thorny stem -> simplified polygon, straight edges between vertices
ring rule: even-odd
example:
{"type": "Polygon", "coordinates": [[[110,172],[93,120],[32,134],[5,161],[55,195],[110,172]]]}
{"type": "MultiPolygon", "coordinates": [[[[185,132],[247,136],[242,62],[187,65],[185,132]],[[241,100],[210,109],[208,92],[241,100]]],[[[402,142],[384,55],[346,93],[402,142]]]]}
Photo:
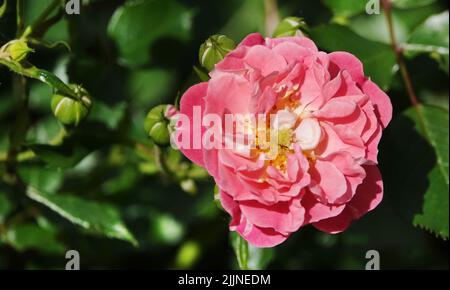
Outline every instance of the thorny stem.
{"type": "Polygon", "coordinates": [[[393,23],[392,14],[392,4],[391,0],[381,0],[382,5],[388,26],[389,33],[391,41],[391,44],[394,50],[397,62],[399,66],[400,72],[404,81],[409,98],[413,106],[416,107],[420,104],[415,93],[412,83],[405,61],[404,57],[403,50],[398,44],[393,23]]]}

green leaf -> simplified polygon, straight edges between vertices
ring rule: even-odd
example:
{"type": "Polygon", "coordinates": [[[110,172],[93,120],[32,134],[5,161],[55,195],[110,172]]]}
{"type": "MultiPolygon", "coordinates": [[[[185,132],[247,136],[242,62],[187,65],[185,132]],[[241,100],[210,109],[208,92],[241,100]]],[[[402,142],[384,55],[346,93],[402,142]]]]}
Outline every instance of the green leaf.
{"type": "Polygon", "coordinates": [[[50,72],[33,66],[29,67],[23,67],[20,63],[16,61],[3,58],[0,58],[0,64],[4,65],[14,72],[21,75],[38,80],[45,83],[50,86],[56,91],[62,94],[66,95],[75,99],[79,99],[76,93],[66,84],[55,75],[50,72]]]}
{"type": "Polygon", "coordinates": [[[245,240],[236,232],[230,232],[230,236],[231,244],[234,250],[239,266],[241,270],[261,270],[265,269],[272,259],[274,255],[274,250],[271,248],[258,248],[251,245],[245,240]]]}
{"type": "Polygon", "coordinates": [[[174,38],[184,41],[188,39],[190,33],[192,13],[184,6],[174,0],[159,0],[149,1],[135,0],[133,1],[128,1],[122,6],[117,9],[110,21],[108,28],[108,33],[115,41],[118,46],[123,62],[132,66],[142,65],[150,60],[150,49],[155,40],[163,36],[174,38]]]}
{"type": "Polygon", "coordinates": [[[340,25],[332,24],[328,25],[322,25],[311,29],[312,37],[321,48],[330,51],[346,51],[352,53],[360,59],[364,65],[366,75],[370,77],[380,86],[384,89],[388,88],[390,84],[394,71],[395,63],[395,55],[390,45],[368,40],[356,34],[348,28],[340,25]]]}
{"type": "Polygon", "coordinates": [[[3,0],[3,4],[0,7],[0,16],[1,18],[4,14],[7,8],[8,0],[3,0]]]}
{"type": "Polygon", "coordinates": [[[428,5],[432,3],[436,2],[436,0],[392,0],[392,2],[395,7],[402,8],[409,8],[420,7],[428,5]]]}
{"type": "MultiPolygon", "coordinates": [[[[397,41],[399,43],[403,43],[407,41],[413,31],[430,16],[440,11],[439,7],[435,5],[431,5],[427,6],[403,10],[401,9],[392,9],[392,18],[397,41]]],[[[383,10],[380,14],[368,15],[364,13],[351,18],[347,24],[350,29],[362,37],[371,40],[385,43],[390,45],[391,41],[386,20],[386,16],[383,10]]]]}
{"type": "Polygon", "coordinates": [[[3,192],[0,192],[0,224],[2,224],[5,220],[6,218],[13,208],[12,204],[3,192]]]}
{"type": "Polygon", "coordinates": [[[441,13],[431,16],[420,26],[415,30],[405,46],[406,55],[412,57],[421,53],[427,53],[433,58],[437,60],[443,70],[449,72],[449,11],[445,11],[441,13]]]}
{"type": "Polygon", "coordinates": [[[8,229],[5,236],[5,241],[17,250],[22,252],[22,251],[34,249],[53,254],[62,254],[65,248],[56,238],[57,233],[56,232],[47,228],[43,228],[36,224],[28,223],[25,224],[19,224],[9,228],[8,229]]]}
{"type": "Polygon", "coordinates": [[[85,122],[78,127],[74,132],[61,138],[63,142],[53,142],[50,144],[28,144],[27,148],[31,150],[43,161],[47,163],[47,165],[53,168],[64,169],[73,167],[95,150],[99,150],[107,147],[117,142],[122,142],[123,138],[119,136],[116,132],[112,131],[102,124],[87,122],[85,122]]]}
{"type": "Polygon", "coordinates": [[[355,0],[323,0],[323,2],[333,13],[335,15],[339,17],[349,17],[360,13],[365,10],[366,5],[367,1],[355,0]]]}
{"type": "Polygon", "coordinates": [[[40,144],[33,144],[26,146],[31,150],[42,160],[46,163],[53,168],[60,168],[62,169],[74,167],[76,165],[92,151],[78,143],[67,142],[59,146],[40,144]]]}
{"type": "Polygon", "coordinates": [[[24,165],[19,167],[19,176],[23,179],[25,183],[36,188],[40,188],[42,190],[46,192],[53,193],[57,192],[61,186],[64,178],[64,172],[62,171],[44,167],[41,165],[24,165]]]}
{"type": "Polygon", "coordinates": [[[30,198],[48,207],[63,217],[76,224],[90,231],[106,236],[106,237],[119,239],[130,242],[135,246],[138,244],[123,222],[117,209],[111,205],[85,200],[76,196],[66,195],[49,194],[38,190],[29,186],[27,194],[30,198]]]}
{"type": "Polygon", "coordinates": [[[449,213],[448,209],[449,205],[448,199],[449,193],[449,112],[443,109],[431,106],[421,106],[416,109],[410,109],[404,113],[411,118],[416,124],[416,128],[421,135],[426,139],[433,148],[436,156],[436,164],[428,176],[430,184],[424,196],[424,202],[421,214],[415,215],[413,224],[426,229],[445,239],[449,238],[449,213]]]}

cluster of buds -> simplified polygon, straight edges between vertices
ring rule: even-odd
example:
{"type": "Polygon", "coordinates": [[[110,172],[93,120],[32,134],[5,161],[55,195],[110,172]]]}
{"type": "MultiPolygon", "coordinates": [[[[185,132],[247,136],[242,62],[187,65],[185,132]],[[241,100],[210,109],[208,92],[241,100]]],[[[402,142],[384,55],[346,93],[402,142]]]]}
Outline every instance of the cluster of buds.
{"type": "MultiPolygon", "coordinates": [[[[170,142],[170,134],[172,126],[169,116],[171,111],[176,109],[170,105],[160,105],[151,109],[147,115],[144,126],[146,132],[151,139],[159,146],[167,146],[170,142]]],[[[236,42],[224,35],[215,34],[211,36],[200,46],[199,53],[199,62],[202,67],[209,71],[213,70],[216,64],[223,60],[227,54],[236,48],[236,42]]],[[[294,17],[287,17],[280,22],[274,33],[274,37],[281,37],[302,35],[302,31],[307,29],[306,25],[302,18],[294,17]]]]}

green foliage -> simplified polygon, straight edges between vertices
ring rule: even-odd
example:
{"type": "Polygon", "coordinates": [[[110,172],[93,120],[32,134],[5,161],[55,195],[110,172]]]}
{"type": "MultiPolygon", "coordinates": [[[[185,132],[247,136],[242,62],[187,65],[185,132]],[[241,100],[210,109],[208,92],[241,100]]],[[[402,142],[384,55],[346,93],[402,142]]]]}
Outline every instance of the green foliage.
{"type": "Polygon", "coordinates": [[[272,259],[274,254],[274,248],[258,248],[248,244],[240,235],[235,232],[231,232],[230,235],[231,244],[235,252],[238,264],[240,269],[245,270],[258,270],[265,269],[272,259]]]}
{"type": "Polygon", "coordinates": [[[128,230],[122,221],[118,212],[115,208],[110,205],[85,200],[75,196],[50,194],[38,190],[34,188],[29,188],[27,194],[30,198],[46,206],[71,222],[80,226],[90,231],[112,238],[120,239],[131,243],[137,247],[137,242],[133,236],[128,230]]]}
{"type": "Polygon", "coordinates": [[[385,89],[389,87],[392,77],[394,73],[395,59],[394,53],[389,45],[369,40],[362,37],[354,33],[347,27],[335,24],[330,24],[328,25],[322,25],[311,29],[311,34],[316,43],[322,48],[331,51],[347,51],[352,53],[358,57],[364,64],[365,71],[366,75],[370,77],[378,84],[385,89]],[[339,35],[339,37],[334,36],[339,35]]]}
{"type": "Polygon", "coordinates": [[[438,108],[430,106],[419,106],[421,107],[409,109],[405,114],[414,121],[416,129],[430,144],[433,148],[436,155],[436,163],[428,175],[430,186],[425,194],[422,212],[414,217],[414,224],[424,228],[446,239],[449,237],[449,213],[448,209],[449,199],[449,131],[449,127],[441,124],[448,124],[449,120],[449,116],[448,111],[438,108]]]}
{"type": "Polygon", "coordinates": [[[116,42],[120,51],[123,62],[132,66],[142,65],[150,60],[150,50],[153,43],[160,37],[171,37],[183,41],[188,39],[191,26],[191,21],[192,13],[182,5],[173,0],[163,0],[149,1],[135,0],[133,1],[127,1],[125,5],[117,9],[109,24],[108,33],[116,42]]]}
{"type": "Polygon", "coordinates": [[[436,0],[393,0],[394,7],[395,6],[401,8],[411,8],[425,6],[434,2],[436,2],[436,0]]]}
{"type": "Polygon", "coordinates": [[[449,12],[446,11],[439,14],[433,15],[426,19],[426,21],[418,27],[416,29],[411,36],[406,45],[406,51],[411,56],[421,53],[427,53],[440,64],[441,68],[448,73],[449,71],[449,12]]]}
{"type": "Polygon", "coordinates": [[[0,192],[0,224],[4,222],[7,216],[10,212],[12,209],[12,204],[3,192],[0,192]]]}
{"type": "Polygon", "coordinates": [[[353,15],[361,13],[365,9],[366,5],[366,1],[352,0],[323,0],[324,4],[337,16],[344,17],[354,16],[353,15]]]}
{"type": "Polygon", "coordinates": [[[64,246],[58,241],[56,235],[58,234],[52,229],[44,228],[36,224],[27,223],[14,226],[11,228],[9,228],[5,236],[5,242],[7,243],[19,251],[33,250],[39,250],[47,253],[56,254],[62,254],[64,250],[64,246]]]}
{"type": "MultiPolygon", "coordinates": [[[[179,104],[180,96],[192,85],[210,78],[198,55],[200,44],[213,35],[226,35],[230,38],[225,53],[251,32],[266,34],[265,0],[200,1],[166,0],[83,1],[82,14],[67,16],[53,0],[24,1],[22,17],[17,18],[15,1],[0,0],[0,192],[0,268],[60,268],[66,249],[76,249],[83,253],[83,268],[157,268],[202,269],[208,268],[277,269],[362,269],[367,248],[378,249],[382,255],[382,268],[448,268],[447,241],[448,231],[448,12],[443,0],[393,0],[392,17],[399,47],[403,50],[413,86],[421,105],[415,109],[410,103],[399,71],[384,13],[369,15],[365,12],[366,0],[277,1],[279,19],[290,16],[302,23],[281,21],[275,36],[294,35],[307,24],[309,37],[324,51],[344,50],[355,54],[363,63],[366,74],[388,93],[394,108],[394,118],[384,133],[380,146],[379,166],[383,176],[385,196],[379,207],[340,235],[329,235],[304,227],[275,249],[254,248],[234,232],[228,233],[229,215],[222,210],[217,187],[204,169],[191,163],[178,151],[168,147],[160,148],[147,137],[156,124],[169,125],[157,109],[157,120],[146,119],[148,111],[160,104],[179,104]],[[53,112],[61,101],[82,104],[83,95],[76,84],[88,91],[92,104],[88,114],[84,109],[53,115],[51,103],[55,94],[53,112]],[[24,57],[22,49],[13,57],[7,45],[25,39],[28,48],[35,50],[24,57]],[[23,29],[15,26],[22,21],[23,29]]],[[[223,55],[223,51],[215,51],[209,63],[202,62],[209,70],[223,55]]],[[[204,46],[202,52],[211,52],[210,46],[204,46]]]]}
{"type": "Polygon", "coordinates": [[[2,5],[0,7],[0,17],[2,17],[6,10],[8,4],[8,0],[3,0],[2,5]]]}
{"type": "Polygon", "coordinates": [[[275,37],[285,37],[290,36],[301,35],[303,34],[302,30],[306,32],[307,28],[306,24],[303,19],[296,17],[287,17],[280,21],[280,22],[276,28],[272,36],[275,37]]]}

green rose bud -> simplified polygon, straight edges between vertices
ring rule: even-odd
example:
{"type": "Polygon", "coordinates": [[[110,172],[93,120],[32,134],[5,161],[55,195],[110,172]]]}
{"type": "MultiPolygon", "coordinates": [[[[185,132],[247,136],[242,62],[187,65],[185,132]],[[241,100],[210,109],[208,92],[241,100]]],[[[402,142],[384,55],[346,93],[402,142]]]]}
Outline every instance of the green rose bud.
{"type": "Polygon", "coordinates": [[[199,61],[201,65],[210,71],[214,69],[214,65],[223,60],[226,55],[233,50],[236,46],[235,42],[231,39],[223,35],[213,35],[206,40],[200,47],[199,56],[199,61]]]}
{"type": "Polygon", "coordinates": [[[91,100],[86,90],[79,86],[72,86],[76,94],[80,97],[80,100],[65,96],[57,93],[52,96],[51,104],[51,108],[53,113],[58,120],[62,123],[66,125],[72,125],[77,126],[88,114],[92,105],[91,100]]]}
{"type": "Polygon", "coordinates": [[[170,105],[158,105],[150,110],[145,119],[144,128],[146,132],[149,136],[157,145],[162,146],[167,146],[170,142],[170,120],[166,117],[166,113],[170,105]]]}
{"type": "Polygon", "coordinates": [[[23,61],[27,57],[30,52],[34,52],[34,50],[29,47],[28,46],[26,41],[25,40],[17,39],[19,40],[14,40],[9,42],[5,47],[7,53],[8,53],[12,60],[19,62],[23,61]]]}
{"type": "Polygon", "coordinates": [[[274,34],[273,32],[273,37],[278,37],[297,36],[303,36],[302,29],[306,29],[306,24],[303,20],[302,18],[294,17],[288,17],[286,18],[285,18],[280,22],[276,28],[274,34]]]}

